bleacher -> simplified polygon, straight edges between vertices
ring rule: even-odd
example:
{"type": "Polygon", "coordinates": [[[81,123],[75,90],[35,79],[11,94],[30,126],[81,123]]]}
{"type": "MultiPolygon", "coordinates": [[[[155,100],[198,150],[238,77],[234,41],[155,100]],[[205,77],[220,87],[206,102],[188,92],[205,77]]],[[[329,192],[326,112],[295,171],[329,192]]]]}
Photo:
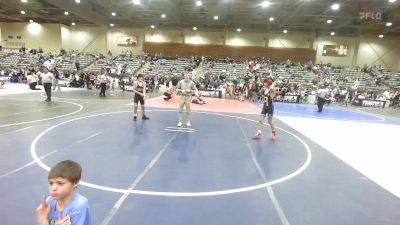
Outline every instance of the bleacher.
{"type": "Polygon", "coordinates": [[[159,72],[160,76],[165,76],[173,74],[180,74],[184,72],[187,68],[189,64],[187,59],[179,59],[175,60],[165,59],[159,59],[153,63],[145,70],[144,74],[147,75],[154,75],[154,73],[159,72]]]}
{"type": "MultiPolygon", "coordinates": [[[[76,62],[79,62],[81,68],[87,73],[92,72],[98,74],[104,69],[109,68],[115,74],[122,69],[123,65],[127,63],[127,68],[126,72],[129,74],[135,74],[141,67],[141,62],[139,57],[112,57],[102,58],[96,57],[97,53],[85,54],[75,54],[71,54],[57,57],[55,63],[56,68],[66,73],[76,71],[76,62]]],[[[335,85],[342,87],[352,87],[357,79],[360,83],[359,88],[371,90],[400,87],[400,73],[382,72],[382,85],[378,86],[371,75],[352,68],[346,68],[333,68],[328,70],[328,76],[332,78],[336,81],[335,85]]],[[[22,69],[36,67],[39,65],[39,58],[42,57],[45,61],[53,56],[51,53],[39,54],[32,54],[28,53],[22,54],[16,49],[8,49],[0,52],[0,67],[4,70],[10,68],[22,69]]],[[[300,83],[307,86],[312,85],[315,75],[309,72],[302,66],[292,66],[288,68],[283,64],[277,66],[276,70],[272,71],[270,75],[275,79],[283,80],[285,83],[292,84],[300,83]]],[[[144,72],[145,75],[153,75],[157,73],[162,76],[168,76],[182,73],[190,66],[190,60],[185,58],[175,59],[159,59],[151,63],[149,67],[144,72]]],[[[201,71],[206,72],[212,65],[212,71],[215,76],[224,74],[228,82],[235,79],[247,71],[247,63],[238,63],[218,61],[219,62],[203,62],[201,71]]],[[[261,77],[266,76],[261,70],[261,77]]]]}
{"type": "Polygon", "coordinates": [[[290,84],[301,83],[305,85],[311,85],[313,79],[312,75],[305,70],[304,67],[300,66],[292,66],[289,68],[285,68],[287,67],[283,65],[279,65],[275,71],[271,73],[271,76],[275,78],[276,79],[277,78],[281,80],[285,80],[285,84],[286,83],[290,84]]]}
{"type": "Polygon", "coordinates": [[[16,67],[20,57],[19,57],[18,53],[8,53],[3,55],[0,60],[0,66],[1,68],[5,68],[16,67]]]}
{"type": "Polygon", "coordinates": [[[39,55],[23,54],[25,55],[20,56],[16,65],[19,68],[28,68],[35,67],[39,62],[39,55]]]}
{"type": "Polygon", "coordinates": [[[73,71],[76,70],[75,63],[75,61],[69,57],[64,57],[58,60],[57,59],[56,66],[57,70],[60,70],[65,72],[69,71],[73,71]]]}
{"type": "MultiPolygon", "coordinates": [[[[230,80],[235,79],[240,76],[240,74],[246,71],[246,65],[243,63],[236,63],[232,64],[232,63],[219,62],[216,62],[212,63],[212,68],[211,68],[214,75],[220,75],[221,73],[225,74],[227,80],[230,80]]],[[[211,63],[203,63],[202,68],[205,72],[206,71],[211,67],[211,63]]]]}
{"type": "Polygon", "coordinates": [[[123,58],[118,58],[114,60],[111,59],[113,58],[106,57],[108,58],[104,58],[94,61],[88,66],[83,70],[86,72],[93,72],[97,74],[101,72],[103,69],[107,69],[107,68],[111,69],[111,70],[113,74],[117,74],[122,68],[125,63],[127,63],[126,72],[126,73],[130,74],[134,74],[135,73],[141,68],[140,59],[136,57],[129,57],[122,59],[123,58]]]}

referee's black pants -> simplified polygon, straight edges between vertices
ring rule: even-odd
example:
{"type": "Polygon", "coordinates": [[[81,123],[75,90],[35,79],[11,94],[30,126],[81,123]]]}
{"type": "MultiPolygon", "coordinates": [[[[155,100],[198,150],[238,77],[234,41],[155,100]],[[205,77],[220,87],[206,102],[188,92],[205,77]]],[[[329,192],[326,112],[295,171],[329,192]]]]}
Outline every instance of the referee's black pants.
{"type": "Polygon", "coordinates": [[[45,83],[43,84],[45,91],[45,92],[47,96],[47,100],[49,100],[50,102],[51,98],[51,91],[52,83],[45,83]]]}
{"type": "Polygon", "coordinates": [[[317,100],[318,112],[321,112],[323,109],[323,107],[325,99],[320,97],[318,97],[317,100]]]}
{"type": "Polygon", "coordinates": [[[101,90],[99,96],[102,97],[107,97],[105,95],[106,87],[106,83],[101,83],[100,88],[101,86],[101,90]]]}

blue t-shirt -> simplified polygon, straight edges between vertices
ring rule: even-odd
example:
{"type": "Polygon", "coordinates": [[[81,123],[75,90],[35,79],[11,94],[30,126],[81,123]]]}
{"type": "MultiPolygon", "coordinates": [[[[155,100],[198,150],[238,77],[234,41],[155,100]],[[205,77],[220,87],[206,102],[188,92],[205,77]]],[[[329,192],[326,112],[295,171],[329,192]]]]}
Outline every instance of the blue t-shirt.
{"type": "MultiPolygon", "coordinates": [[[[69,203],[67,204],[63,210],[63,216],[70,216],[71,224],[74,225],[91,225],[90,209],[89,206],[87,198],[86,198],[78,193],[75,193],[72,197],[69,203]]],[[[59,220],[60,213],[56,210],[56,200],[50,197],[47,200],[47,202],[51,208],[48,216],[48,220],[50,225],[56,225],[58,220],[59,220]]]]}

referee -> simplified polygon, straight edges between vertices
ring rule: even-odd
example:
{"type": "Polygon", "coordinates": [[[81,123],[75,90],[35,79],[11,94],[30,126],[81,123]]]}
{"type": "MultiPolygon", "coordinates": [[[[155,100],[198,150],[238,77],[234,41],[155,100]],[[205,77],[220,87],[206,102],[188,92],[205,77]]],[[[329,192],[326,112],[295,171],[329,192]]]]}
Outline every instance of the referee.
{"type": "Polygon", "coordinates": [[[177,126],[181,128],[183,121],[183,108],[185,105],[187,114],[186,123],[187,121],[186,126],[189,127],[191,126],[191,109],[190,107],[192,96],[196,93],[197,89],[194,82],[190,80],[190,76],[192,76],[187,72],[186,72],[183,79],[177,83],[177,91],[181,94],[180,98],[179,111],[179,121],[177,126]]]}
{"type": "Polygon", "coordinates": [[[322,85],[321,85],[317,92],[317,100],[318,112],[322,112],[324,103],[325,103],[325,99],[328,93],[328,90],[322,85]]]}

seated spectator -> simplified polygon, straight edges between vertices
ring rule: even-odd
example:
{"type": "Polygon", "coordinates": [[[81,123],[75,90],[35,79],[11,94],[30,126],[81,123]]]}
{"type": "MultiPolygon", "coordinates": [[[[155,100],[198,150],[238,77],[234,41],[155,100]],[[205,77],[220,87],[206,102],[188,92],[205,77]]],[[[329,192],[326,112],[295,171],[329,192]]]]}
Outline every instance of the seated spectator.
{"type": "Polygon", "coordinates": [[[37,83],[38,79],[36,76],[33,72],[30,72],[28,76],[27,77],[27,82],[29,86],[30,89],[33,90],[41,90],[40,88],[36,88],[37,83]]]}

